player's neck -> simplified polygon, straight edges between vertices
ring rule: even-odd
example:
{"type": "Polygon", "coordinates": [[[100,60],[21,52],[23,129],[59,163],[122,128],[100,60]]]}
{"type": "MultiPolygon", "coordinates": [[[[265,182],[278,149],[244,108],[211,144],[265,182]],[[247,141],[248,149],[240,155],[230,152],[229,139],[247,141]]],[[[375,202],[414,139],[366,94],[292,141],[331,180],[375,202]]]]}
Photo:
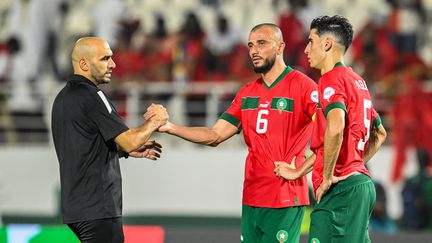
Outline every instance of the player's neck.
{"type": "Polygon", "coordinates": [[[322,67],[320,68],[321,74],[322,75],[330,71],[334,68],[337,63],[344,63],[343,56],[344,55],[340,53],[335,51],[336,52],[330,53],[328,54],[324,60],[323,63],[322,67]]]}
{"type": "Polygon", "coordinates": [[[271,86],[276,79],[285,71],[286,67],[287,66],[283,63],[275,63],[273,67],[266,73],[262,73],[262,79],[266,84],[267,86],[271,86]]]}

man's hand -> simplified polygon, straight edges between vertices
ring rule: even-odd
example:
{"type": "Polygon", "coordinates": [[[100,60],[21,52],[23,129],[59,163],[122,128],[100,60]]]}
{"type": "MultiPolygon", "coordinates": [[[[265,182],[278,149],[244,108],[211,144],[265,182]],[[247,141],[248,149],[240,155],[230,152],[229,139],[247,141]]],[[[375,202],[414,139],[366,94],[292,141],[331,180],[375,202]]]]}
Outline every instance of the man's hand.
{"type": "Polygon", "coordinates": [[[169,132],[169,131],[173,126],[173,124],[171,122],[167,121],[166,123],[158,128],[158,132],[169,132]]]}
{"type": "Polygon", "coordinates": [[[328,190],[332,184],[335,184],[345,179],[354,174],[356,174],[359,172],[353,172],[349,174],[344,176],[332,176],[332,178],[326,180],[325,178],[319,187],[316,192],[316,197],[317,203],[319,203],[324,195],[328,190]]]}
{"type": "Polygon", "coordinates": [[[275,161],[274,163],[275,167],[274,171],[276,176],[279,177],[281,177],[287,180],[294,180],[298,179],[301,175],[299,171],[296,169],[295,165],[295,161],[296,157],[294,157],[290,163],[285,162],[281,161],[275,161]]]}
{"type": "Polygon", "coordinates": [[[321,203],[320,202],[322,198],[329,189],[332,184],[332,179],[324,179],[316,191],[316,197],[317,203],[321,203]]]}
{"type": "Polygon", "coordinates": [[[169,116],[166,110],[162,105],[156,104],[152,104],[147,108],[147,112],[144,115],[144,119],[150,121],[155,122],[158,128],[163,125],[166,124],[169,118],[169,116]]]}
{"type": "Polygon", "coordinates": [[[129,153],[129,156],[139,158],[146,158],[152,160],[157,160],[159,157],[160,159],[160,153],[162,153],[162,148],[161,144],[160,144],[155,141],[147,141],[144,145],[135,151],[129,153]]]}

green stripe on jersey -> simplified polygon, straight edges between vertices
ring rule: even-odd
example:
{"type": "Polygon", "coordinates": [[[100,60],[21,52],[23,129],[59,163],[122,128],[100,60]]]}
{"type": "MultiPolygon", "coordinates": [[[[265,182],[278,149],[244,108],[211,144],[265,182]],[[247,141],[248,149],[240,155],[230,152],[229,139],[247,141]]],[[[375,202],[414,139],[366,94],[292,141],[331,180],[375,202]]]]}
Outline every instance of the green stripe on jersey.
{"type": "Polygon", "coordinates": [[[275,97],[272,99],[271,108],[271,109],[282,110],[290,112],[292,112],[294,107],[294,100],[289,98],[283,97],[275,97]]]}
{"type": "Polygon", "coordinates": [[[329,111],[335,108],[340,108],[344,110],[346,113],[346,108],[345,104],[344,104],[341,102],[335,102],[330,104],[326,107],[326,108],[324,112],[325,117],[326,117],[329,111]]]}
{"type": "Polygon", "coordinates": [[[258,106],[259,101],[259,97],[243,97],[242,99],[242,103],[241,108],[242,110],[249,109],[256,109],[258,106]]]}

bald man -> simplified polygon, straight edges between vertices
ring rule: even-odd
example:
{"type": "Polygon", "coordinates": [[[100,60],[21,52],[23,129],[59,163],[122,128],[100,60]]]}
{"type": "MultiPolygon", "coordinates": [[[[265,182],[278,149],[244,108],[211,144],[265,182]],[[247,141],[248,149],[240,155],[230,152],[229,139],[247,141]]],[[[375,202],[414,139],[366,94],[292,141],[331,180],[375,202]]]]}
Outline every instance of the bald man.
{"type": "Polygon", "coordinates": [[[149,140],[152,133],[167,121],[168,115],[165,109],[159,105],[154,105],[147,109],[155,115],[138,128],[129,129],[122,120],[115,108],[98,85],[110,82],[112,70],[116,67],[112,58],[113,54],[107,42],[99,38],[87,37],[80,39],[76,42],[72,52],[72,61],[74,72],[63,89],[59,93],[55,99],[52,110],[52,134],[60,168],[61,194],[61,208],[63,216],[63,222],[69,226],[82,243],[116,243],[124,241],[122,225],[122,200],[121,177],[119,162],[119,157],[126,157],[130,156],[155,160],[161,155],[161,145],[154,141],[149,140]]]}
{"type": "MultiPolygon", "coordinates": [[[[160,127],[159,131],[174,135],[192,142],[212,146],[216,146],[243,130],[244,137],[249,153],[246,159],[243,199],[241,238],[243,242],[252,243],[283,242],[299,243],[300,228],[305,208],[309,203],[307,179],[298,175],[288,178],[281,177],[281,172],[278,168],[282,165],[287,165],[298,168],[299,173],[309,166],[304,167],[305,159],[305,151],[312,132],[312,120],[315,113],[317,98],[317,86],[310,78],[286,65],[283,59],[284,44],[281,32],[278,26],[266,23],[255,26],[250,32],[248,41],[249,53],[255,72],[261,74],[260,78],[242,87],[226,112],[222,114],[213,127],[185,127],[169,122],[165,125],[160,127]]],[[[152,116],[154,112],[150,111],[145,114],[146,119],[152,116]]]]}

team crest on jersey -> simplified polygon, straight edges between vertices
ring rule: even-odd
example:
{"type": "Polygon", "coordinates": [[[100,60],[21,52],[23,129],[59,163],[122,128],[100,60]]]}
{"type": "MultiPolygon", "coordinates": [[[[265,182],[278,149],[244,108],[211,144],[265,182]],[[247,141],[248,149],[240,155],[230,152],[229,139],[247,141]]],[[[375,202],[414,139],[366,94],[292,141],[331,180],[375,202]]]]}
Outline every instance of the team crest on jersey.
{"type": "Polygon", "coordinates": [[[310,242],[311,243],[320,243],[319,239],[315,238],[312,238],[310,242]]]}
{"type": "Polygon", "coordinates": [[[288,104],[288,101],[284,98],[279,98],[277,101],[277,109],[280,110],[285,110],[288,104]]]}
{"type": "Polygon", "coordinates": [[[284,230],[279,230],[276,235],[277,240],[281,243],[284,242],[286,242],[288,239],[288,232],[284,230]]]}
{"type": "Polygon", "coordinates": [[[316,91],[312,91],[310,97],[313,102],[318,103],[319,99],[318,98],[318,91],[314,90],[316,91]]]}
{"type": "Polygon", "coordinates": [[[334,95],[335,94],[335,90],[331,87],[328,87],[324,89],[324,91],[323,98],[328,101],[330,97],[334,95]]]}

